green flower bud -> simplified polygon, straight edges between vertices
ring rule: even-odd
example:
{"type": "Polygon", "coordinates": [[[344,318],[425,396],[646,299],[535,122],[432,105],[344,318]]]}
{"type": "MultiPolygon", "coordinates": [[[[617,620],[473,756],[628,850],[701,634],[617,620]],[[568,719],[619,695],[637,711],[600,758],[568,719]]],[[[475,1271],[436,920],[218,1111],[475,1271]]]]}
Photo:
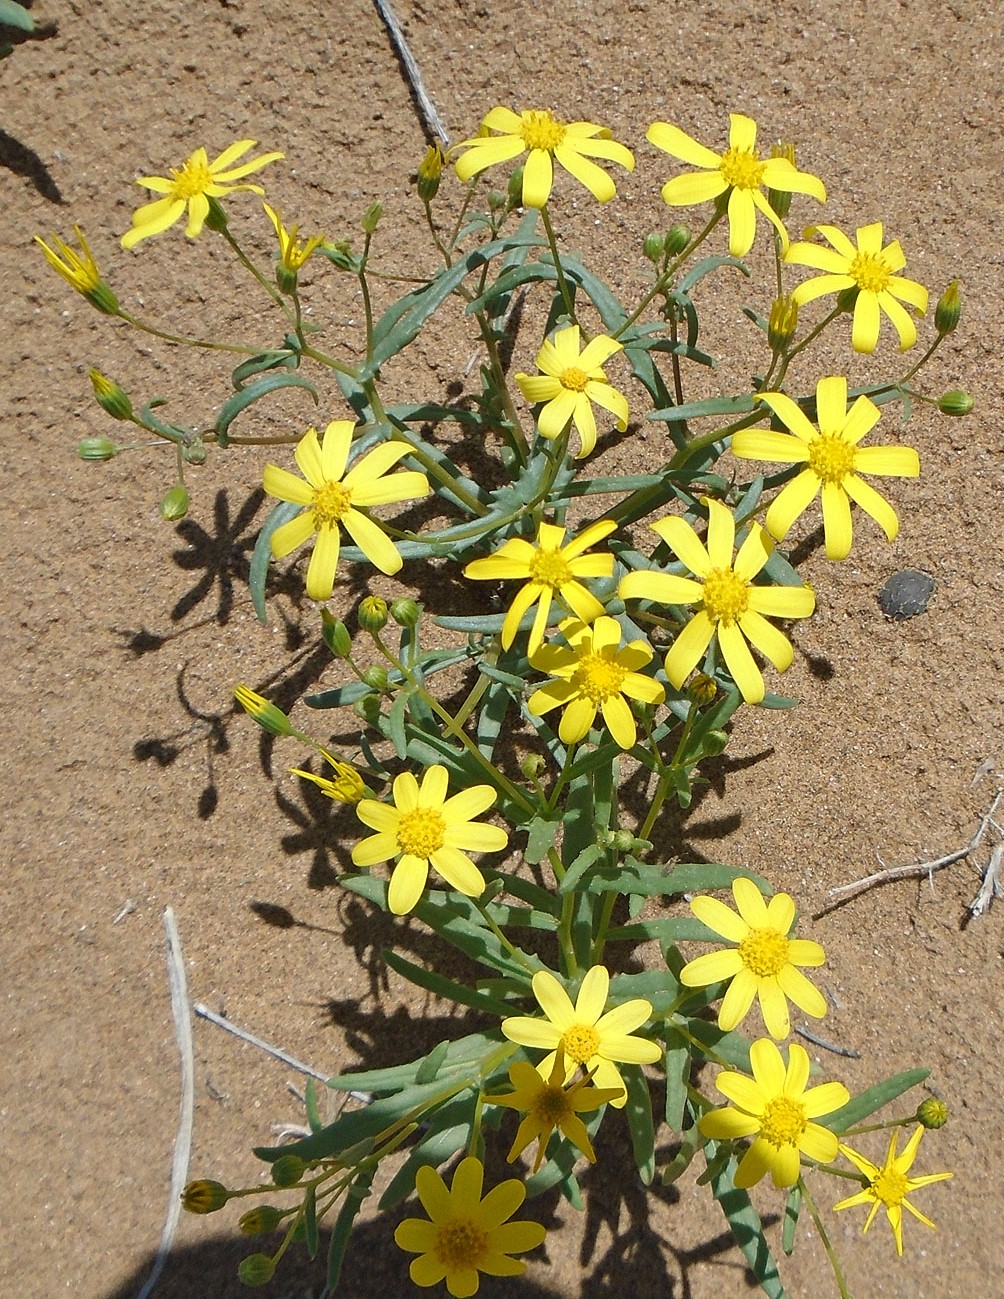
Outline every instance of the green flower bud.
{"type": "Polygon", "coordinates": [[[382,702],[380,694],[370,694],[363,697],[355,706],[354,710],[361,719],[371,725],[375,726],[380,715],[382,702]]]}
{"type": "Polygon", "coordinates": [[[306,1162],[299,1156],[291,1154],[281,1156],[272,1164],[271,1169],[274,1184],[278,1187],[286,1188],[296,1185],[307,1167],[306,1162]]]}
{"type": "Polygon", "coordinates": [[[215,1212],[224,1207],[230,1197],[230,1192],[220,1182],[206,1179],[200,1179],[187,1184],[182,1193],[182,1206],[188,1212],[196,1214],[207,1214],[215,1212]]]}
{"type": "MultiPolygon", "coordinates": [[[[791,191],[776,190],[768,188],[767,195],[767,201],[772,210],[782,221],[787,217],[790,209],[792,195],[791,191]]],[[[794,145],[788,142],[777,141],[771,148],[771,158],[783,158],[795,165],[795,152],[794,145]]]]}
{"type": "Polygon", "coordinates": [[[927,1130],[939,1129],[947,1123],[949,1116],[949,1111],[945,1102],[935,1097],[929,1097],[919,1104],[915,1117],[917,1121],[927,1130]]]}
{"type": "Polygon", "coordinates": [[[416,628],[422,616],[422,607],[413,599],[409,597],[403,597],[393,601],[390,606],[390,615],[398,625],[407,628],[416,628]]]}
{"type": "Polygon", "coordinates": [[[360,628],[374,634],[379,633],[386,625],[388,618],[388,607],[386,601],[378,596],[368,596],[361,601],[357,613],[360,628]]]}
{"type": "Polygon", "coordinates": [[[522,194],[524,170],[523,166],[517,166],[510,176],[507,187],[507,194],[508,204],[510,208],[522,206],[522,194]]]}
{"type": "Polygon", "coordinates": [[[500,191],[492,189],[488,193],[486,197],[487,206],[490,212],[497,212],[505,208],[508,202],[508,196],[500,191]]]}
{"type": "Polygon", "coordinates": [[[89,437],[81,440],[78,444],[77,453],[80,458],[86,461],[105,461],[114,457],[119,452],[117,447],[108,437],[89,437]]]}
{"type": "Polygon", "coordinates": [[[520,763],[520,770],[523,777],[528,780],[534,780],[539,777],[546,765],[546,761],[542,755],[533,753],[525,755],[520,763]]]}
{"type": "Polygon", "coordinates": [[[954,279],[940,297],[936,307],[935,316],[935,325],[939,334],[948,335],[956,330],[961,314],[961,300],[958,288],[958,282],[954,279]]]}
{"type": "Polygon", "coordinates": [[[337,659],[348,659],[351,655],[351,637],[343,621],[330,613],[326,608],[322,607],[321,613],[322,627],[322,636],[328,648],[337,659]]]}
{"type": "Polygon", "coordinates": [[[383,209],[383,205],[381,201],[376,201],[369,206],[364,214],[361,223],[364,234],[371,235],[375,232],[382,214],[383,209]]]}
{"type": "Polygon", "coordinates": [[[969,414],[973,408],[974,400],[969,394],[961,390],[953,390],[944,393],[938,402],[938,408],[944,414],[955,417],[961,417],[969,414]]]}
{"type": "Polygon", "coordinates": [[[268,1283],[274,1275],[276,1264],[272,1258],[263,1254],[255,1254],[242,1259],[237,1270],[239,1280],[244,1284],[250,1287],[257,1287],[268,1283]]]}
{"type": "Polygon", "coordinates": [[[691,680],[687,688],[687,692],[691,700],[700,706],[708,705],[716,698],[718,691],[717,683],[709,676],[703,673],[697,673],[691,680]]]}
{"type": "Polygon", "coordinates": [[[683,253],[690,243],[691,235],[689,228],[681,224],[675,224],[670,228],[665,237],[664,244],[666,256],[675,257],[683,253]]]}
{"type": "Polygon", "coordinates": [[[205,463],[207,456],[207,450],[205,445],[201,440],[184,446],[181,450],[182,457],[186,464],[201,465],[205,463]]]}
{"type": "Polygon", "coordinates": [[[429,146],[417,170],[417,188],[419,196],[424,202],[431,202],[435,197],[439,189],[444,163],[444,157],[441,147],[438,142],[429,146]]]}
{"type": "Polygon", "coordinates": [[[665,250],[665,238],[660,232],[652,232],[645,236],[643,244],[643,252],[645,257],[653,263],[657,263],[663,255],[665,250]]]}
{"type": "Polygon", "coordinates": [[[389,675],[387,669],[381,665],[371,665],[362,674],[363,681],[371,690],[385,691],[389,682],[389,675]]]}
{"type": "Polygon", "coordinates": [[[798,307],[789,294],[775,298],[771,308],[768,325],[768,341],[772,351],[779,353],[785,350],[791,342],[796,332],[798,315],[798,307]]]}
{"type": "Polygon", "coordinates": [[[233,693],[236,701],[252,719],[256,721],[263,729],[274,735],[293,735],[295,730],[282,710],[246,685],[240,684],[235,687],[233,693]]]}
{"type": "Polygon", "coordinates": [[[729,741],[729,736],[723,729],[714,729],[707,732],[702,741],[702,757],[715,757],[724,751],[729,741]]]}
{"type": "Polygon", "coordinates": [[[355,273],[359,271],[359,260],[352,254],[350,241],[346,240],[335,242],[325,240],[318,248],[339,270],[355,273]]]}
{"type": "Polygon", "coordinates": [[[162,499],[159,506],[161,517],[166,521],[176,521],[185,517],[188,511],[189,501],[189,494],[183,484],[177,484],[166,493],[162,499]]]}
{"type": "Polygon", "coordinates": [[[208,196],[209,209],[205,223],[207,227],[215,232],[220,233],[227,229],[228,221],[225,211],[216,198],[208,196]]]}
{"type": "Polygon", "coordinates": [[[133,413],[130,399],[120,386],[97,370],[92,368],[89,375],[96,400],[103,410],[117,420],[129,420],[133,413]]]}
{"type": "Polygon", "coordinates": [[[238,1225],[242,1233],[249,1235],[264,1234],[275,1230],[281,1222],[285,1214],[275,1206],[269,1205],[260,1205],[243,1214],[239,1220],[238,1225]]]}

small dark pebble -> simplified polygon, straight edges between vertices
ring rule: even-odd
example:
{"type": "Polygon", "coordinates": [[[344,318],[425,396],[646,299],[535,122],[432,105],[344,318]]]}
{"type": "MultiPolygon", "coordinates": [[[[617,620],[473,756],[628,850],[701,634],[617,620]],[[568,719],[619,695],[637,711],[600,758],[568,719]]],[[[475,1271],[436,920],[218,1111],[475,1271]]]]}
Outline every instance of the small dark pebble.
{"type": "Polygon", "coordinates": [[[916,616],[926,611],[930,597],[935,588],[936,583],[930,575],[917,570],[904,570],[892,575],[886,582],[878,594],[878,601],[883,612],[893,620],[902,620],[916,616]]]}

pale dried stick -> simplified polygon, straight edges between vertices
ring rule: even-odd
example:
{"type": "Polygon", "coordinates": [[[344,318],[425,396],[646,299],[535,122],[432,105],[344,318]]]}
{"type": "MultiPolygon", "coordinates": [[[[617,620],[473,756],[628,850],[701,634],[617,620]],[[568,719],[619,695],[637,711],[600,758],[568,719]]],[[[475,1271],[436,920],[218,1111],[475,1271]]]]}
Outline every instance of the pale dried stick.
{"type": "Polygon", "coordinates": [[[450,138],[434,104],[425,89],[418,65],[408,46],[400,25],[387,0],[374,0],[378,12],[386,27],[404,67],[409,82],[426,124],[427,129],[439,139],[445,149],[449,148],[450,138]]]}

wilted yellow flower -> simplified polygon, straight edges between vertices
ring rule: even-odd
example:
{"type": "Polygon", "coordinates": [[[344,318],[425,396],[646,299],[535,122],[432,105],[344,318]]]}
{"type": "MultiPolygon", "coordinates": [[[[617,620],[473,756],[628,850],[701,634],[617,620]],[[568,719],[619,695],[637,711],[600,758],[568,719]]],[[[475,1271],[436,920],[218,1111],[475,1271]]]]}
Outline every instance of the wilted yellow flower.
{"type": "Polygon", "coordinates": [[[894,1235],[898,1255],[903,1256],[902,1224],[904,1207],[918,1220],[934,1230],[935,1224],[906,1199],[907,1195],[924,1186],[951,1178],[952,1172],[944,1172],[917,1177],[907,1177],[916,1156],[924,1129],[919,1125],[900,1155],[896,1155],[898,1132],[892,1132],[884,1166],[879,1167],[841,1142],[839,1151],[864,1174],[867,1184],[863,1190],[835,1204],[834,1209],[839,1211],[856,1205],[871,1204],[862,1231],[867,1231],[880,1207],[884,1207],[894,1235]]]}
{"type": "Polygon", "coordinates": [[[302,243],[298,236],[299,226],[286,227],[282,222],[280,214],[267,203],[263,203],[263,207],[273,226],[278,240],[280,254],[278,266],[279,275],[283,281],[279,286],[286,292],[295,282],[295,276],[314,251],[325,242],[325,237],[321,235],[313,236],[302,243]]]}
{"type": "Polygon", "coordinates": [[[428,495],[431,490],[426,476],[418,471],[403,471],[389,476],[388,470],[409,452],[406,444],[386,441],[365,454],[345,473],[354,427],[352,421],[342,420],[328,424],[321,444],[316,429],[309,429],[295,449],[295,457],[304,479],[272,464],[265,467],[263,481],[265,491],[276,498],[306,507],[295,518],[277,528],[270,539],[273,557],[282,558],[317,533],[317,538],[307,571],[306,590],[311,599],[325,600],[331,597],[340,548],[340,524],[373,565],[388,575],[401,570],[403,560],[384,530],[361,509],[428,495]]]}
{"type": "Polygon", "coordinates": [[[37,234],[33,239],[41,248],[48,263],[72,288],[105,314],[117,314],[118,302],[113,292],[102,278],[95,259],[79,226],[74,226],[74,232],[80,247],[79,252],[54,234],[49,237],[58,250],[54,250],[37,234]]]}
{"type": "Polygon", "coordinates": [[[584,739],[593,725],[598,710],[614,741],[624,750],[632,748],[637,737],[635,720],[627,700],[633,699],[652,705],[663,702],[666,692],[661,684],[637,670],[651,661],[654,652],[648,642],[639,639],[621,647],[621,626],[614,618],[602,616],[589,626],[574,618],[563,621],[558,627],[570,648],[546,644],[530,656],[531,665],[555,678],[532,694],[526,706],[533,715],[542,716],[557,706],[565,709],[557,732],[563,744],[572,744],[584,739]]]}
{"type": "Polygon", "coordinates": [[[788,893],[776,893],[767,904],[757,886],[750,879],[736,878],[731,886],[739,914],[717,899],[703,895],[694,897],[689,904],[697,919],[737,946],[710,952],[687,963],[680,973],[680,982],[687,987],[700,987],[731,979],[719,1009],[718,1024],[723,1031],[735,1030],[750,1008],[754,999],[758,999],[768,1032],[778,1040],[788,1037],[790,1030],[787,998],[816,1019],[826,1014],[825,998],[797,967],[821,966],[825,961],[824,949],[816,942],[788,937],[795,919],[795,904],[788,893]]]}
{"type": "Polygon", "coordinates": [[[231,165],[258,142],[245,138],[230,146],[210,162],[205,148],[199,147],[179,169],[170,168],[170,177],[141,177],[135,183],[163,196],[138,208],[132,216],[132,228],[121,238],[122,247],[131,248],[144,239],[163,232],[178,221],[187,209],[188,217],[185,233],[190,239],[199,236],[210,210],[209,198],[219,198],[242,189],[263,195],[264,189],[255,183],[233,184],[245,176],[285,156],[280,152],[267,153],[237,166],[231,165]]]}
{"type": "Polygon", "coordinates": [[[855,351],[866,354],[874,351],[878,341],[882,311],[891,320],[898,333],[900,350],[906,350],[916,342],[917,332],[913,319],[900,300],[911,306],[922,316],[927,312],[928,292],[921,284],[895,274],[905,266],[907,260],[897,239],[883,248],[883,224],[876,222],[856,229],[857,247],[834,225],[817,225],[810,228],[810,233],[819,233],[829,242],[830,249],[808,241],[791,244],[783,257],[786,262],[818,269],[825,272],[797,286],[790,296],[799,307],[824,295],[858,288],[853,310],[852,345],[855,351]]]}
{"type": "Polygon", "coordinates": [[[605,1012],[609,989],[609,974],[604,966],[592,966],[584,976],[574,1005],[554,975],[547,971],[537,971],[532,980],[533,992],[547,1019],[514,1016],[504,1020],[501,1027],[505,1038],[522,1045],[551,1051],[536,1067],[543,1079],[552,1077],[558,1051],[562,1052],[566,1060],[565,1083],[571,1081],[577,1066],[592,1074],[602,1090],[614,1089],[620,1093],[609,1101],[616,1109],[626,1105],[626,1091],[617,1063],[653,1063],[663,1055],[659,1044],[632,1035],[652,1014],[651,1002],[640,998],[622,1003],[605,1012]]]}
{"type": "Polygon", "coordinates": [[[662,188],[662,198],[668,205],[691,205],[728,195],[729,251],[734,256],[743,258],[749,251],[755,239],[757,210],[766,217],[780,236],[784,247],[788,247],[788,236],[782,221],[769,204],[765,188],[775,191],[805,193],[823,202],[827,195],[820,178],[797,169],[787,157],[777,156],[761,159],[756,148],[757,125],[750,117],[733,112],[730,116],[729,148],[720,156],[675,126],[664,122],[653,122],[646,134],[650,143],[684,162],[703,169],[670,179],[662,188]]]}
{"type": "Polygon", "coordinates": [[[881,419],[880,409],[866,396],[860,395],[848,411],[846,377],[832,376],[819,379],[816,390],[817,429],[792,399],[783,393],[764,393],[755,398],[769,407],[791,433],[746,428],[733,435],[732,452],[736,457],[806,466],[782,490],[770,505],[765,519],[767,530],[781,540],[818,493],[821,497],[827,557],[838,560],[846,557],[852,545],[851,501],[855,502],[881,526],[890,542],[898,535],[899,523],[893,507],[859,475],[865,473],[886,476],[916,477],[921,470],[917,451],[904,445],[860,447],[859,443],[881,419]]]}
{"type": "Polygon", "coordinates": [[[736,1105],[704,1113],[697,1124],[702,1134],[715,1140],[733,1140],[748,1136],[756,1138],[741,1159],[734,1180],[738,1188],[750,1188],[769,1171],[775,1187],[790,1187],[798,1180],[801,1154],[819,1162],[830,1162],[836,1155],[839,1143],[836,1134],[812,1120],[829,1114],[846,1104],[850,1097],[847,1087],[837,1082],[825,1083],[805,1091],[810,1071],[809,1057],[801,1045],[790,1044],[787,1067],[777,1046],[769,1039],[759,1039],[751,1044],[750,1057],[753,1078],[728,1070],[718,1075],[715,1086],[736,1105]]]}
{"type": "Polygon", "coordinates": [[[492,852],[507,847],[508,834],[499,827],[472,820],[495,802],[498,793],[489,785],[474,785],[447,799],[448,775],[446,768],[436,763],[425,770],[420,784],[410,771],[396,776],[392,788],[393,806],[366,797],[355,806],[359,820],[379,833],[362,840],[352,849],[352,862],[359,867],[369,867],[397,857],[389,888],[388,905],[393,914],[406,914],[416,905],[426,884],[430,865],[458,892],[476,897],[484,891],[485,881],[466,851],[492,852]]]}
{"type": "Polygon", "coordinates": [[[598,201],[604,202],[613,198],[616,191],[614,181],[590,159],[597,158],[618,163],[632,172],[635,158],[625,146],[611,139],[609,129],[584,121],[565,123],[546,110],[525,110],[518,114],[505,107],[495,107],[484,117],[481,129],[497,133],[480,135],[462,142],[454,147],[468,150],[455,162],[456,172],[461,181],[466,181],[490,166],[513,159],[529,151],[523,173],[522,200],[523,206],[541,208],[548,202],[553,182],[553,160],[557,162],[583,184],[598,201]]]}
{"type": "Polygon", "coordinates": [[[322,747],[319,752],[334,771],[334,779],[326,778],[301,769],[290,769],[291,773],[299,776],[313,783],[329,797],[338,802],[349,804],[358,804],[365,796],[372,796],[372,792],[368,789],[358,771],[350,764],[338,759],[322,747]]]}
{"type": "Polygon", "coordinates": [[[526,1265],[510,1256],[537,1248],[547,1236],[543,1225],[530,1221],[508,1222],[525,1198],[527,1188],[516,1178],[499,1184],[482,1197],[484,1167],[479,1160],[469,1155],[457,1167],[449,1190],[437,1169],[423,1164],[416,1172],[415,1189],[429,1219],[407,1218],[395,1229],[394,1240],[402,1250],[419,1254],[410,1265],[411,1280],[420,1287],[430,1287],[444,1280],[453,1299],[466,1299],[478,1292],[481,1271],[492,1276],[511,1276],[523,1274],[526,1265]]]}
{"type": "Polygon", "coordinates": [[[580,351],[580,330],[576,324],[556,332],[552,341],[545,341],[536,358],[536,364],[543,373],[537,377],[517,372],[516,380],[525,398],[532,403],[544,403],[537,420],[538,431],[543,437],[553,440],[561,434],[571,419],[580,436],[581,444],[577,458],[584,458],[594,449],[597,435],[596,423],[591,403],[595,403],[616,416],[619,432],[627,428],[629,409],[627,399],[609,383],[602,364],[623,347],[620,343],[605,335],[597,335],[580,351]]]}
{"type": "Polygon", "coordinates": [[[521,620],[534,603],[538,604],[528,643],[528,653],[532,653],[541,645],[553,597],[557,597],[585,624],[603,615],[603,606],[578,579],[612,577],[614,561],[612,555],[584,555],[584,551],[616,530],[616,522],[601,520],[590,525],[563,546],[566,528],[545,522],[539,525],[535,545],[521,538],[510,538],[495,554],[470,562],[464,570],[464,576],[476,580],[525,579],[527,583],[516,595],[503,623],[502,646],[507,649],[512,645],[521,620]]]}
{"type": "Polygon", "coordinates": [[[747,639],[782,672],[793,660],[792,643],[764,617],[799,618],[811,615],[816,600],[809,586],[754,585],[753,580],[767,562],[775,543],[764,528],[754,523],[733,562],[735,523],[732,513],[721,503],[707,497],[704,502],[710,514],[706,547],[683,517],[669,516],[650,525],[700,581],[653,570],[635,571],[625,576],[618,587],[621,598],[641,598],[667,604],[699,604],[698,610],[678,635],[665,658],[665,670],[671,682],[679,690],[716,635],[728,670],[747,703],[761,703],[765,693],[764,680],[747,644],[747,639]]]}

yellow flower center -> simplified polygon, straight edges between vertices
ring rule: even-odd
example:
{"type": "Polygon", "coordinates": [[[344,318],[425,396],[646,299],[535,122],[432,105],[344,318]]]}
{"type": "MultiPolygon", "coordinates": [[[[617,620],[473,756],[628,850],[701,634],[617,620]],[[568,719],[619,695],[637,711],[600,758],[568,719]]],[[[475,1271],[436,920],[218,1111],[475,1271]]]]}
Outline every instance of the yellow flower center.
{"type": "Polygon", "coordinates": [[[551,588],[556,591],[573,580],[573,575],[569,566],[559,549],[541,549],[535,555],[529,564],[529,574],[532,581],[551,588]]]}
{"type": "Polygon", "coordinates": [[[207,163],[198,159],[193,155],[180,170],[171,168],[172,182],[171,198],[187,200],[197,195],[205,193],[206,189],[214,182],[207,163]]]}
{"type": "Polygon", "coordinates": [[[761,1120],[760,1135],[769,1143],[778,1149],[786,1145],[797,1145],[806,1128],[807,1124],[804,1108],[800,1102],[786,1096],[779,1096],[767,1103],[761,1120]]]}
{"type": "Polygon", "coordinates": [[[325,482],[323,486],[315,490],[312,505],[315,529],[319,531],[324,527],[337,523],[348,511],[352,506],[351,492],[339,482],[325,482]]]}
{"type": "Polygon", "coordinates": [[[808,465],[823,482],[839,485],[854,470],[855,448],[843,439],[840,434],[821,432],[820,436],[812,442],[809,448],[808,465]]]}
{"type": "Polygon", "coordinates": [[[789,962],[789,943],[787,937],[771,927],[752,930],[739,944],[738,951],[741,959],[748,970],[759,978],[769,978],[777,975],[789,962]]]}
{"type": "Polygon", "coordinates": [[[558,379],[564,389],[578,392],[584,392],[590,376],[579,367],[571,366],[562,371],[558,379]]]}
{"type": "Polygon", "coordinates": [[[756,151],[730,148],[722,155],[719,167],[721,174],[730,187],[749,190],[758,189],[761,185],[766,163],[760,162],[756,151]]]}
{"type": "Polygon", "coordinates": [[[566,132],[566,127],[562,122],[554,118],[548,110],[537,111],[532,110],[523,113],[520,133],[528,149],[537,149],[552,152],[563,142],[566,132]]]}
{"type": "Polygon", "coordinates": [[[711,570],[703,582],[703,604],[708,616],[715,622],[722,622],[728,625],[738,620],[747,609],[749,601],[747,584],[737,577],[731,569],[716,568],[711,570]]]}
{"type": "Polygon", "coordinates": [[[880,255],[857,253],[849,268],[848,272],[860,289],[879,294],[886,289],[892,273],[880,255]]]}
{"type": "Polygon", "coordinates": [[[399,848],[402,852],[421,858],[426,858],[444,846],[446,823],[439,810],[421,807],[402,814],[397,827],[396,836],[399,848]]]}
{"type": "Polygon", "coordinates": [[[594,652],[584,655],[571,679],[572,685],[595,704],[600,704],[605,700],[619,693],[627,671],[614,661],[594,652]]]}
{"type": "Polygon", "coordinates": [[[457,1217],[438,1225],[432,1252],[450,1271],[462,1268],[477,1268],[489,1251],[489,1236],[472,1218],[457,1217]]]}
{"type": "Polygon", "coordinates": [[[554,1127],[559,1125],[561,1121],[573,1114],[574,1110],[563,1087],[546,1085],[541,1091],[531,1106],[530,1113],[538,1122],[554,1127]]]}
{"type": "Polygon", "coordinates": [[[881,1170],[871,1181],[870,1188],[877,1198],[889,1208],[901,1205],[909,1189],[909,1183],[907,1177],[890,1167],[881,1170]]]}
{"type": "Polygon", "coordinates": [[[561,1048],[566,1056],[576,1064],[585,1065],[597,1053],[600,1043],[600,1036],[592,1025],[573,1024],[565,1032],[561,1040],[561,1048]]]}

